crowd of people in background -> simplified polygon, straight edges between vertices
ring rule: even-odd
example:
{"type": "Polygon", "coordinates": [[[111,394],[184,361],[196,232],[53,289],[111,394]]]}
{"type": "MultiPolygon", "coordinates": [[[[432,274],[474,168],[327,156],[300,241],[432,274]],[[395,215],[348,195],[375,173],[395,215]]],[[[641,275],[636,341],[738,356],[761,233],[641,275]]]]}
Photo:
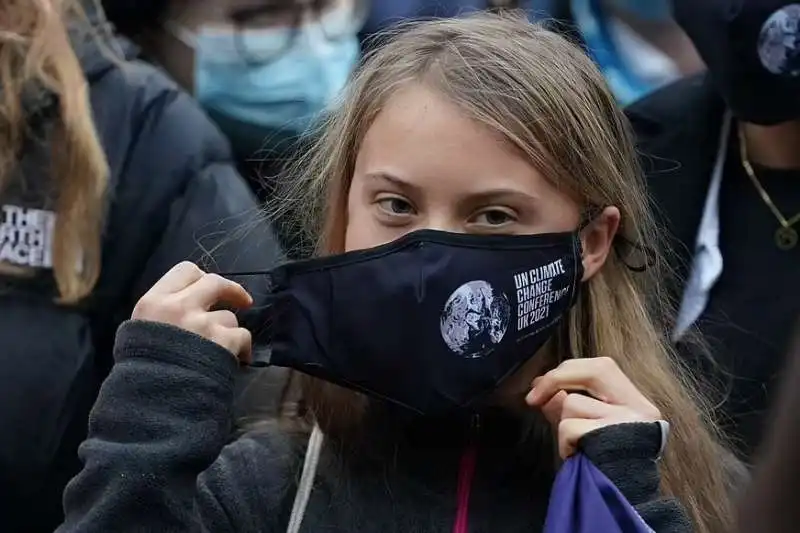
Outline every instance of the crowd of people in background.
{"type": "Polygon", "coordinates": [[[787,0],[24,0],[0,5],[0,476],[0,531],[12,533],[174,531],[556,532],[547,506],[560,465],[577,454],[588,458],[655,533],[787,532],[797,524],[789,497],[800,478],[795,407],[800,362],[800,291],[793,289],[800,259],[800,4],[787,0]]]}

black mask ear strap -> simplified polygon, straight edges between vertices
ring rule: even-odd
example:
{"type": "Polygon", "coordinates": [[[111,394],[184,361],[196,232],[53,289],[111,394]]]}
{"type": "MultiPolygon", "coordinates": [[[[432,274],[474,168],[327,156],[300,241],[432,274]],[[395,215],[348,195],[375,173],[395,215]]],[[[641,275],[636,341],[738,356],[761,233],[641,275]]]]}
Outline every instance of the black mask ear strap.
{"type": "MultiPolygon", "coordinates": [[[[246,366],[262,368],[271,366],[271,321],[274,317],[273,305],[277,300],[274,294],[260,294],[258,299],[263,309],[258,310],[252,309],[243,314],[244,322],[243,326],[251,331],[253,342],[253,348],[252,359],[246,366]],[[256,316],[259,324],[252,323],[256,316]],[[253,312],[253,316],[248,316],[253,312]]],[[[265,278],[270,291],[275,283],[274,271],[253,271],[219,272],[218,275],[230,279],[249,277],[260,277],[265,278]]]]}
{"type": "Polygon", "coordinates": [[[249,277],[258,276],[271,277],[271,271],[241,271],[237,272],[221,272],[217,274],[225,278],[242,277],[249,277]]]}
{"type": "Polygon", "coordinates": [[[281,269],[270,269],[272,270],[254,271],[217,272],[217,274],[225,278],[236,280],[236,278],[257,277],[261,278],[266,282],[266,286],[272,291],[281,278],[281,274],[277,271],[281,269]]]}
{"type": "Polygon", "coordinates": [[[585,229],[596,220],[599,215],[603,212],[604,208],[597,206],[591,206],[586,208],[581,215],[581,221],[578,227],[578,232],[581,232],[585,229]]]}
{"type": "MultiPolygon", "coordinates": [[[[638,273],[643,272],[655,265],[657,255],[655,249],[633,241],[618,233],[614,238],[613,245],[614,251],[617,256],[628,269],[638,273]],[[637,252],[643,257],[643,261],[636,263],[631,261],[631,257],[637,252]]],[[[597,219],[605,208],[596,205],[590,207],[585,210],[582,216],[578,231],[582,231],[597,219]]]]}
{"type": "Polygon", "coordinates": [[[270,345],[258,344],[254,343],[251,361],[245,365],[247,366],[257,368],[265,368],[271,366],[271,361],[272,349],[270,345]]]}
{"type": "Polygon", "coordinates": [[[639,273],[643,272],[655,266],[657,256],[655,249],[630,240],[619,234],[615,237],[614,244],[614,250],[618,257],[629,270],[639,273]],[[638,254],[642,257],[642,261],[638,263],[631,261],[631,257],[638,254]]]}

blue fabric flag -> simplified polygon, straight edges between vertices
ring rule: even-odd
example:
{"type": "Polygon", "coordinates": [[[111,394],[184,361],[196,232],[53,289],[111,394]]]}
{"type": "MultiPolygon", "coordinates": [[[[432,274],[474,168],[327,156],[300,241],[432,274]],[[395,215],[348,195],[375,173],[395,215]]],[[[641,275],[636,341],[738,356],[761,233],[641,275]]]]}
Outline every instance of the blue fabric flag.
{"type": "Polygon", "coordinates": [[[608,478],[582,454],[576,454],[565,461],[553,485],[544,533],[655,533],[638,514],[634,508],[608,478]]]}

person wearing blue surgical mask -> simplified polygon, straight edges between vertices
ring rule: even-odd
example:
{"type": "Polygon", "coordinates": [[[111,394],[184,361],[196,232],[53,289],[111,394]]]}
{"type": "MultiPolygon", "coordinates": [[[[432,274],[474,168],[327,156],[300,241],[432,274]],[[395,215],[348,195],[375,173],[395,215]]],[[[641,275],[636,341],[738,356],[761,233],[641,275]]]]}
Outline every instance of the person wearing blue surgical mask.
{"type": "MultiPolygon", "coordinates": [[[[334,101],[357,64],[361,54],[358,33],[367,15],[369,3],[365,0],[203,0],[137,1],[130,3],[130,10],[108,8],[111,18],[124,31],[146,6],[141,4],[160,4],[145,23],[134,29],[136,39],[155,62],[163,66],[187,91],[191,92],[228,137],[245,174],[263,200],[268,198],[271,189],[264,187],[264,177],[274,174],[293,155],[298,139],[312,127],[316,118],[334,101]]],[[[124,5],[127,0],[106,0],[108,4],[124,5]]]]}
{"type": "MultiPolygon", "coordinates": [[[[118,30],[141,46],[146,59],[159,65],[188,92],[192,94],[229,140],[240,172],[262,202],[271,202],[275,196],[276,175],[304,149],[298,138],[313,125],[313,121],[337,96],[360,57],[357,34],[366,18],[368,3],[364,0],[103,0],[108,18],[118,30]]],[[[247,370],[237,381],[237,409],[240,416],[248,416],[251,405],[257,404],[262,415],[280,398],[284,387],[284,372],[247,370]]],[[[298,256],[308,245],[280,218],[273,221],[283,248],[291,256],[298,256]]],[[[196,131],[185,131],[186,136],[198,135],[196,131]]],[[[226,157],[217,151],[215,157],[226,157]]]]}

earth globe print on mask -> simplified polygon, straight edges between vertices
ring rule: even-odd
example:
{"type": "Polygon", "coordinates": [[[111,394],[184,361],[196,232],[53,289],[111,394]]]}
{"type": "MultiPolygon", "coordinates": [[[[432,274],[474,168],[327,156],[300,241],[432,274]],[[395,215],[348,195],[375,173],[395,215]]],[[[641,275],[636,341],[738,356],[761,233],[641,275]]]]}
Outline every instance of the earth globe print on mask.
{"type": "Polygon", "coordinates": [[[764,67],[773,74],[782,76],[793,77],[800,75],[800,4],[794,3],[783,7],[771,15],[764,25],[760,33],[758,43],[758,51],[759,57],[764,67]]]}
{"type": "Polygon", "coordinates": [[[481,358],[491,353],[502,340],[508,328],[511,311],[507,296],[500,291],[496,291],[487,281],[476,280],[465,283],[454,291],[445,304],[440,321],[441,334],[446,344],[453,352],[466,358],[481,358]]]}

